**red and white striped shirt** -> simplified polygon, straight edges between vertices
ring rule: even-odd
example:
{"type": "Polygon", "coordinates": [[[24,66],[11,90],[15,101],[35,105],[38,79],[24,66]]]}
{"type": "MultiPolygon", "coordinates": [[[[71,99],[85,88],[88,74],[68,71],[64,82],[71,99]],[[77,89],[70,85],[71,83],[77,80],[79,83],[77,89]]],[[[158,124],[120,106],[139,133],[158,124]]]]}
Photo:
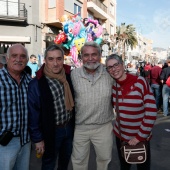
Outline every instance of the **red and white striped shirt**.
{"type": "MultiPolygon", "coordinates": [[[[117,81],[117,88],[116,86],[116,82],[113,86],[113,104],[116,109],[116,88],[118,91],[118,99],[119,111],[120,123],[121,135],[121,139],[127,141],[135,137],[140,141],[145,140],[150,134],[156,119],[157,115],[157,111],[155,101],[155,99],[152,93],[151,89],[149,85],[144,78],[140,76],[138,77],[133,75],[127,74],[127,76],[125,80],[121,81],[117,81]]],[[[116,117],[116,121],[114,126],[114,130],[113,130],[116,136],[120,138],[119,132],[118,121],[116,117]]]]}

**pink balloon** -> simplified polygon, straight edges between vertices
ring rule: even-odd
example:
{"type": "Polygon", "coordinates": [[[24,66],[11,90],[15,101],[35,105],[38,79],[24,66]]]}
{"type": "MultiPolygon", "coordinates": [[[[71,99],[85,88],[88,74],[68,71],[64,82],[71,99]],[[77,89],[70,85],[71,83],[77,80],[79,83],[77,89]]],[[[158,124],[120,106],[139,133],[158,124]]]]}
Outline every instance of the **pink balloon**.
{"type": "Polygon", "coordinates": [[[102,34],[103,30],[103,27],[102,26],[98,24],[95,31],[95,35],[98,37],[102,34]]]}

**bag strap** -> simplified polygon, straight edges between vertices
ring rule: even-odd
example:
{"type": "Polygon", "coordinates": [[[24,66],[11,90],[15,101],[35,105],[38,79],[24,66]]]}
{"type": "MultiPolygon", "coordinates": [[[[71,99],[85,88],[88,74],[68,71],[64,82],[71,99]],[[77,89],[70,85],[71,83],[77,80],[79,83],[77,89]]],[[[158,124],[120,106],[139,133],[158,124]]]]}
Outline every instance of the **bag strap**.
{"type": "MultiPolygon", "coordinates": [[[[120,138],[121,138],[121,134],[120,125],[120,116],[119,111],[118,98],[118,93],[117,82],[116,85],[116,110],[118,123],[118,127],[120,138]]],[[[121,139],[120,139],[120,140],[121,140],[121,139]]]]}

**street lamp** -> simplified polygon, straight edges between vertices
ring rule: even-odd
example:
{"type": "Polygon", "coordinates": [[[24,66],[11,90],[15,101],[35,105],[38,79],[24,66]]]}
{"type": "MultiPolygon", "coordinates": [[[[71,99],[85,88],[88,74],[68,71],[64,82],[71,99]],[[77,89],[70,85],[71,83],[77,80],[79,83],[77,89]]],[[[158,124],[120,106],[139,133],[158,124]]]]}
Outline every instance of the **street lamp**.
{"type": "Polygon", "coordinates": [[[107,29],[103,36],[103,40],[106,41],[108,41],[109,37],[109,32],[108,34],[107,29]]]}
{"type": "Polygon", "coordinates": [[[109,54],[109,45],[108,41],[109,39],[109,35],[107,31],[107,29],[103,35],[103,39],[102,50],[102,57],[106,58],[109,54]]]}

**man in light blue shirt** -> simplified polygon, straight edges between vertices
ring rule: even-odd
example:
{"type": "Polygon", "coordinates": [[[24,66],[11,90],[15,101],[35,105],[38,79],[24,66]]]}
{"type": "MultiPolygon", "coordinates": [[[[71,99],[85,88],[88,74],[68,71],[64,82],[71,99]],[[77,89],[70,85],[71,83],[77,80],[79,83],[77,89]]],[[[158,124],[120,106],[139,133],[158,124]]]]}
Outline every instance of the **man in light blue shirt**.
{"type": "Polygon", "coordinates": [[[33,79],[35,76],[35,74],[38,70],[38,65],[36,61],[37,58],[36,57],[33,53],[30,57],[30,60],[27,65],[28,66],[31,68],[32,72],[31,76],[32,76],[33,79]]]}

